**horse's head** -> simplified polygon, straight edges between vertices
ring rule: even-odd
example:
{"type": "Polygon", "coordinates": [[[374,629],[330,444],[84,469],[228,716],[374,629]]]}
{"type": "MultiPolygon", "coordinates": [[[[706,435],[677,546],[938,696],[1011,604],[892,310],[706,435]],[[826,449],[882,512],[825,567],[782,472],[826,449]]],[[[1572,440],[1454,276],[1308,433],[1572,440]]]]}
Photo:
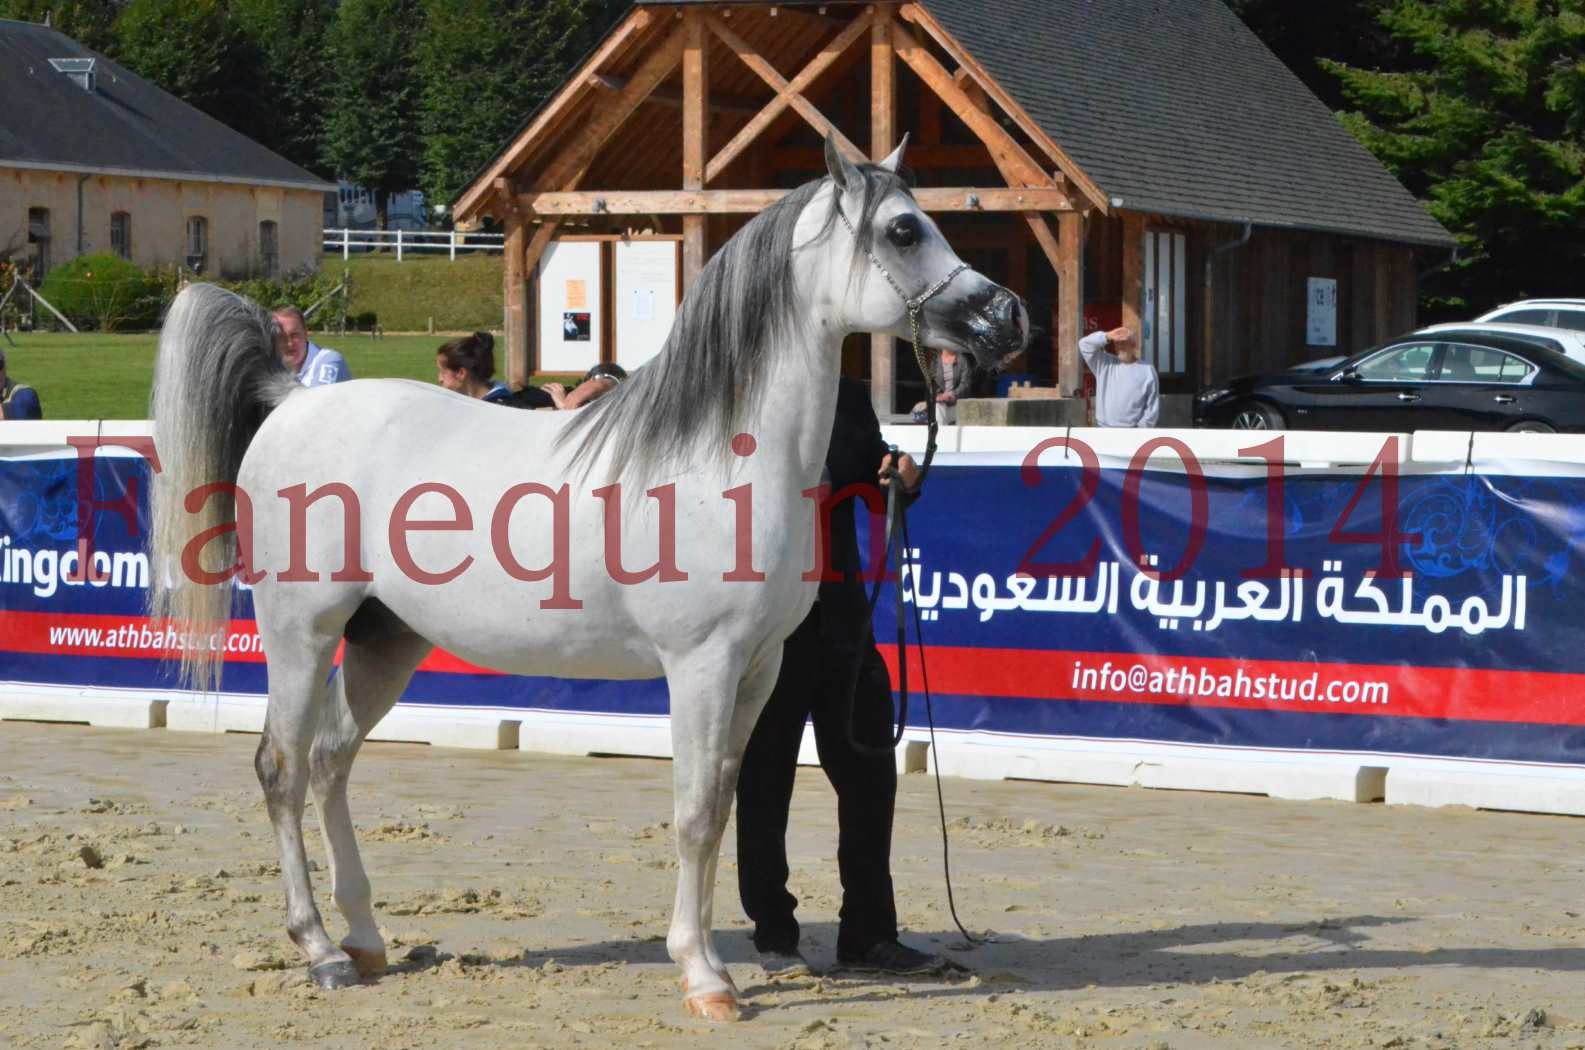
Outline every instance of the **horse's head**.
{"type": "Polygon", "coordinates": [[[968,267],[954,252],[934,222],[919,207],[905,183],[897,174],[906,142],[878,165],[855,165],[840,153],[833,139],[827,137],[825,154],[837,210],[830,244],[851,246],[854,267],[832,267],[838,276],[827,292],[838,305],[838,315],[850,330],[886,333],[906,339],[915,338],[914,317],[917,313],[918,337],[931,348],[954,350],[972,357],[979,366],[990,369],[1023,350],[1029,339],[1028,313],[1018,296],[968,267]]]}

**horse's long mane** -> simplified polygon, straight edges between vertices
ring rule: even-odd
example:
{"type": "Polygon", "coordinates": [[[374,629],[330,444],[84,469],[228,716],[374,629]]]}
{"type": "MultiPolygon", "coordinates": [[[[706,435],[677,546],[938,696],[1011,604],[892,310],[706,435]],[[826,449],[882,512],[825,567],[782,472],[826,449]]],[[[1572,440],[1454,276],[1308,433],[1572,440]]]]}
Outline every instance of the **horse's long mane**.
{"type": "MultiPolygon", "coordinates": [[[[730,439],[745,428],[763,398],[772,347],[785,344],[801,320],[792,267],[795,230],[802,213],[828,179],[818,179],[801,186],[752,219],[708,261],[682,301],[675,322],[659,354],[608,395],[578,411],[558,439],[558,446],[577,441],[573,467],[587,469],[602,449],[612,449],[613,479],[634,469],[642,478],[702,458],[726,462],[730,439]]],[[[861,214],[849,217],[859,239],[850,270],[850,280],[865,278],[864,250],[871,247],[873,218],[879,205],[896,188],[907,192],[907,184],[893,172],[875,165],[859,165],[863,183],[861,214]]],[[[837,220],[838,194],[831,194],[831,205],[812,243],[827,237],[837,220]]]]}

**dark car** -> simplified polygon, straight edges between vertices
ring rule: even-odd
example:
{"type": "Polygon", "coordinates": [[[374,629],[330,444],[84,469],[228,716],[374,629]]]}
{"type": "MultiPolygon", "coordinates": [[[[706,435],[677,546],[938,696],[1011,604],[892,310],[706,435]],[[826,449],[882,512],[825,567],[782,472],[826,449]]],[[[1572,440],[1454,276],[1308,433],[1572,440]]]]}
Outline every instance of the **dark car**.
{"type": "Polygon", "coordinates": [[[1196,425],[1245,429],[1302,429],[1402,431],[1434,429],[1585,432],[1585,366],[1564,355],[1560,343],[1542,334],[1513,334],[1438,326],[1391,340],[1318,372],[1309,366],[1274,374],[1238,379],[1201,391],[1194,403],[1196,425]]]}

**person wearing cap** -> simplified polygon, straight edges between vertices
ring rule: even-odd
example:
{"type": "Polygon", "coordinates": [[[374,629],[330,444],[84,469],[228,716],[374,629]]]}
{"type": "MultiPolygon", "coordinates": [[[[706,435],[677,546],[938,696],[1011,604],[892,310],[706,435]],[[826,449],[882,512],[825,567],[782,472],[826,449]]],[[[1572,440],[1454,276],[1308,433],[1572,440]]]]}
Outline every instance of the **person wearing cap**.
{"type": "Polygon", "coordinates": [[[4,350],[0,348],[0,420],[38,420],[43,418],[41,403],[35,390],[29,386],[19,382],[8,375],[6,368],[7,364],[4,350]]]}

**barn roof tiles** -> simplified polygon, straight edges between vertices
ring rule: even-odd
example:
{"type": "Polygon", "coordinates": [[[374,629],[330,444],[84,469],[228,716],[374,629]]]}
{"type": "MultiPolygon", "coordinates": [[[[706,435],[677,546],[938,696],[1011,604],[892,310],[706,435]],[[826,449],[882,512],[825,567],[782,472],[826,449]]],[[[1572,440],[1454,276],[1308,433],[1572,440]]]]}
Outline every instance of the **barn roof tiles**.
{"type": "Polygon", "coordinates": [[[0,153],[0,167],[22,168],[235,183],[323,191],[336,187],[50,27],[0,18],[0,153]],[[59,71],[51,60],[94,58],[94,86],[87,90],[68,73],[59,71]]]}

